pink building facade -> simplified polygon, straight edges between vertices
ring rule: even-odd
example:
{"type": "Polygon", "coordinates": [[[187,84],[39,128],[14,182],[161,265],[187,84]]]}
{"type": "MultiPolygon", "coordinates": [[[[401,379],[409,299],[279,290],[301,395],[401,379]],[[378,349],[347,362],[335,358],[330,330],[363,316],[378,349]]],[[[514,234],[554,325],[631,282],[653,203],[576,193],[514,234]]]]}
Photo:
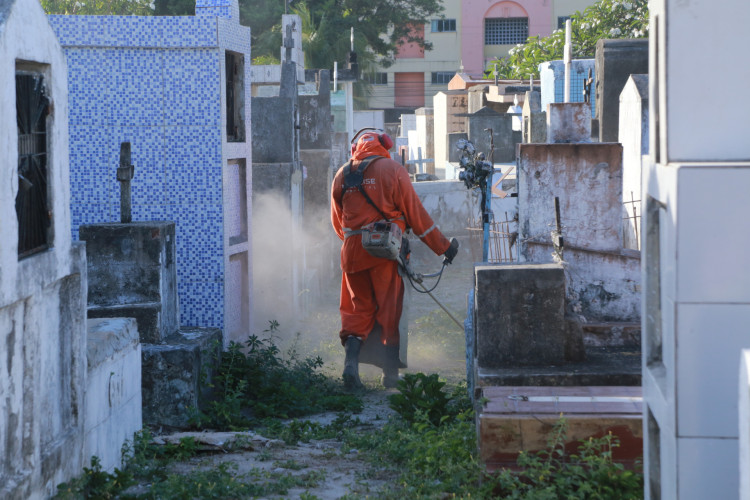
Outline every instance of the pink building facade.
{"type": "Polygon", "coordinates": [[[480,75],[485,70],[485,61],[496,56],[507,54],[508,49],[516,44],[515,42],[486,44],[487,41],[498,42],[509,41],[522,30],[526,18],[527,36],[548,36],[558,26],[553,26],[553,8],[551,0],[525,0],[492,2],[491,0],[462,0],[461,58],[465,72],[471,75],[480,75]],[[507,29],[513,31],[507,38],[502,32],[492,40],[492,35],[486,31],[491,27],[495,27],[499,30],[507,29]],[[489,25],[487,20],[491,20],[489,25]]]}

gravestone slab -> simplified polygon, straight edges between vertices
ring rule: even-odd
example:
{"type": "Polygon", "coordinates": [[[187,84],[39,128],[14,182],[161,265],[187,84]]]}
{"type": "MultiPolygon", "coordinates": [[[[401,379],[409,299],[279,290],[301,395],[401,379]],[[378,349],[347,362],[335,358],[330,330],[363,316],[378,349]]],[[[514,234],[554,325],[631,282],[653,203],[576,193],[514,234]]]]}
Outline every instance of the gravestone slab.
{"type": "Polygon", "coordinates": [[[648,39],[600,39],[596,46],[596,75],[595,82],[596,94],[595,117],[599,125],[599,142],[618,142],[619,116],[619,97],[628,79],[631,74],[648,74],[649,70],[648,59],[648,39]]]}
{"type": "Polygon", "coordinates": [[[541,94],[537,91],[527,91],[525,95],[524,104],[522,110],[522,132],[523,136],[522,141],[525,143],[539,143],[546,142],[547,137],[546,113],[541,110],[541,94]]]}
{"type": "Polygon", "coordinates": [[[566,359],[565,276],[562,266],[555,264],[515,264],[511,265],[475,265],[475,297],[476,357],[478,369],[565,363],[566,359]]]}
{"type": "Polygon", "coordinates": [[[489,160],[491,148],[491,143],[488,129],[492,129],[492,134],[494,141],[494,151],[493,162],[499,163],[515,162],[515,145],[518,138],[513,132],[511,115],[498,113],[489,108],[485,107],[467,117],[468,127],[468,136],[478,152],[484,152],[487,159],[489,160]]]}
{"type": "Polygon", "coordinates": [[[86,248],[89,280],[88,291],[88,314],[90,318],[136,317],[141,342],[157,342],[176,331],[179,325],[175,257],[175,223],[167,221],[153,221],[124,224],[113,223],[81,225],[79,230],[80,238],[87,243],[86,248]]]}

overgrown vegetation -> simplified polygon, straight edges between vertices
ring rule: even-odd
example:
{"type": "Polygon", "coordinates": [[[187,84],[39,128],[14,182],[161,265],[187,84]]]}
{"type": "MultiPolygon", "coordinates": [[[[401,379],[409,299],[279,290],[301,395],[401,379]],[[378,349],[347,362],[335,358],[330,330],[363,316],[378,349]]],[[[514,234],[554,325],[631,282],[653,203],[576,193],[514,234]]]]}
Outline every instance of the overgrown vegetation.
{"type": "MultiPolygon", "coordinates": [[[[58,493],[55,498],[59,500],[91,499],[95,500],[120,498],[124,499],[157,500],[252,498],[274,495],[285,495],[292,488],[314,488],[325,478],[320,472],[313,471],[296,475],[289,472],[270,472],[255,468],[244,474],[238,473],[236,465],[230,462],[223,462],[211,467],[196,466],[189,474],[181,474],[172,470],[173,464],[193,458],[198,451],[193,439],[182,439],[179,444],[155,445],[148,430],[136,434],[133,443],[126,446],[123,452],[128,459],[128,466],[123,470],[116,469],[111,474],[101,470],[99,459],[93,456],[90,468],[85,468],[82,475],[58,486],[58,493]]],[[[290,463],[284,469],[294,470],[290,463]]]]}
{"type": "Polygon", "coordinates": [[[561,417],[551,433],[547,448],[537,453],[522,453],[518,459],[518,470],[505,469],[497,473],[487,473],[477,457],[474,413],[470,405],[465,386],[456,388],[448,396],[436,375],[418,374],[406,377],[399,383],[399,394],[390,397],[390,404],[402,418],[390,422],[379,432],[367,434],[348,434],[348,445],[368,450],[374,466],[393,470],[399,478],[378,497],[388,499],[411,498],[448,498],[452,496],[468,498],[545,499],[637,499],[643,497],[643,477],[639,472],[627,470],[612,459],[612,450],[620,445],[618,437],[611,435],[582,442],[575,455],[565,452],[567,422],[561,417]]]}
{"type": "MultiPolygon", "coordinates": [[[[252,337],[243,345],[234,344],[216,361],[220,363],[211,382],[219,394],[207,411],[198,415],[202,425],[220,428],[243,428],[252,424],[255,432],[291,445],[333,439],[343,444],[326,452],[349,466],[352,456],[364,457],[370,466],[361,470],[361,478],[386,478],[385,486],[376,491],[366,491],[367,497],[388,499],[481,498],[532,499],[635,499],[642,498],[643,476],[612,461],[612,450],[619,446],[619,440],[611,435],[581,443],[576,453],[566,453],[566,422],[562,418],[555,427],[545,451],[520,454],[517,469],[488,473],[478,459],[474,410],[464,383],[450,386],[436,374],[405,374],[388,404],[397,414],[380,427],[366,426],[351,412],[362,407],[361,399],[342,393],[340,383],[319,375],[320,360],[300,357],[292,347],[283,360],[271,337],[270,341],[252,337]],[[327,424],[300,419],[299,415],[340,408],[338,416],[327,424]]],[[[199,447],[193,438],[182,439],[178,444],[156,445],[150,432],[144,429],[122,450],[127,466],[112,473],[104,472],[96,456],[81,476],[59,486],[58,499],[124,499],[249,498],[287,496],[292,489],[309,490],[322,485],[326,475],[289,456],[280,457],[268,448],[256,452],[255,461],[272,464],[271,471],[256,467],[240,471],[230,459],[198,460],[199,447]]],[[[276,333],[279,324],[272,322],[267,333],[276,333]]],[[[307,491],[300,498],[316,498],[307,491]]],[[[346,498],[364,498],[352,492],[346,498]]]]}
{"type": "Polygon", "coordinates": [[[359,397],[345,392],[341,383],[326,376],[318,371],[324,364],[320,357],[301,357],[293,345],[283,358],[273,338],[279,327],[278,321],[269,321],[269,328],[264,332],[271,336],[265,340],[253,334],[244,344],[232,342],[226,351],[215,357],[214,362],[218,367],[208,383],[214,393],[214,399],[206,403],[203,410],[195,410],[192,420],[197,427],[224,430],[234,430],[245,429],[264,418],[295,418],[325,411],[343,411],[356,413],[362,410],[362,403],[359,397]]]}

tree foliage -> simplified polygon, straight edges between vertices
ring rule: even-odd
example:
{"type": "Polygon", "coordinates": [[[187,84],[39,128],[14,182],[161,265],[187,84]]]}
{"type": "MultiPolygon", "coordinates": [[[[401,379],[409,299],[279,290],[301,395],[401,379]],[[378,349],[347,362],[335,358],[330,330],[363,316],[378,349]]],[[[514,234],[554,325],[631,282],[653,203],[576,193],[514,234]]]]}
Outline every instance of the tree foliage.
{"type": "MultiPolygon", "coordinates": [[[[633,38],[642,38],[648,36],[649,23],[648,0],[600,0],[582,12],[576,12],[571,18],[571,27],[574,58],[592,58],[595,54],[596,43],[600,39],[633,38]]],[[[539,76],[539,64],[546,61],[562,59],[566,33],[561,29],[553,32],[550,36],[541,38],[537,36],[529,37],[525,44],[520,44],[511,49],[508,57],[489,63],[488,76],[496,64],[499,78],[522,79],[539,76]]]]}
{"type": "Polygon", "coordinates": [[[155,7],[154,0],[41,0],[41,4],[46,13],[50,14],[81,15],[149,15],[153,14],[155,7]]]}
{"type": "MultiPolygon", "coordinates": [[[[307,66],[313,68],[331,68],[334,61],[344,62],[350,49],[350,29],[354,27],[355,45],[360,64],[369,57],[386,67],[393,63],[400,45],[410,42],[417,43],[428,51],[431,47],[422,35],[413,30],[412,26],[420,26],[439,16],[443,9],[440,0],[308,0],[293,3],[289,8],[289,12],[298,14],[302,18],[303,48],[306,52],[307,66]]],[[[240,0],[242,23],[251,26],[255,56],[278,56],[282,36],[280,23],[284,8],[283,0],[276,4],[259,0],[240,0]]]]}

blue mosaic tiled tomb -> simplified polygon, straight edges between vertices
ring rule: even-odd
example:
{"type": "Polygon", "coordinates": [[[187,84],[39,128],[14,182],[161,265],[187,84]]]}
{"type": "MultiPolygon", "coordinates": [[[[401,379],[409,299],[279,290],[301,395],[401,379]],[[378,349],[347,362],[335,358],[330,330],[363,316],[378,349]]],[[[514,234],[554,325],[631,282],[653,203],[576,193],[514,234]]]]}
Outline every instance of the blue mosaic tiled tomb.
{"type": "Polygon", "coordinates": [[[112,16],[50,16],[50,21],[64,47],[68,64],[72,233],[76,240],[80,224],[119,221],[119,187],[115,176],[121,142],[131,141],[135,176],[132,183],[133,221],[174,220],[177,226],[177,267],[181,325],[224,328],[224,340],[245,338],[250,320],[250,252],[249,241],[251,176],[245,173],[251,167],[250,120],[250,29],[240,25],[237,0],[197,0],[195,16],[173,17],[112,16]]]}

